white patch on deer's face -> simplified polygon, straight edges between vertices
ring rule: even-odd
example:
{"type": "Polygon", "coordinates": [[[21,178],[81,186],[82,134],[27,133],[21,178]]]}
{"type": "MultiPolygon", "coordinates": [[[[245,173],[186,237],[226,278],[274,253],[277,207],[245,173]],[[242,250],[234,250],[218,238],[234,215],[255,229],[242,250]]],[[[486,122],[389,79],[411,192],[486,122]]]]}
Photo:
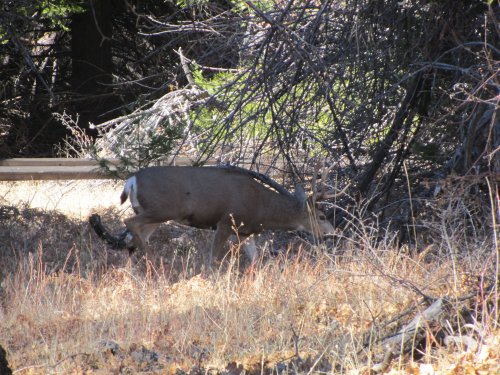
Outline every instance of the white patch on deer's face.
{"type": "Polygon", "coordinates": [[[318,223],[320,230],[322,232],[322,236],[323,235],[335,234],[335,230],[333,226],[328,220],[325,214],[321,212],[318,211],[317,214],[318,219],[318,223]]]}
{"type": "Polygon", "coordinates": [[[323,233],[323,235],[327,235],[334,234],[335,232],[335,230],[333,226],[330,222],[326,221],[324,221],[320,223],[320,226],[323,233]]]}

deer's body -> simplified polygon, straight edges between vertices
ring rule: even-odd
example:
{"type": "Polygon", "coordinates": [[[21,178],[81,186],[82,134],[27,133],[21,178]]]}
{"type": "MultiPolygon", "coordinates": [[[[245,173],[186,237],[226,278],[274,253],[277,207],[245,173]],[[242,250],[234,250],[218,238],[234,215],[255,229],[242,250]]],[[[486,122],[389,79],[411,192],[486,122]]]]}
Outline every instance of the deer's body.
{"type": "MultiPolygon", "coordinates": [[[[295,195],[287,195],[275,192],[241,171],[214,167],[151,167],[139,171],[127,180],[121,197],[122,203],[129,197],[136,216],[125,220],[126,226],[133,235],[134,243],[147,251],[147,240],[160,223],[171,220],[194,227],[216,230],[209,257],[210,264],[214,254],[218,259],[224,255],[224,245],[229,237],[237,229],[239,237],[244,239],[265,229],[276,230],[305,230],[318,235],[333,233],[333,227],[317,209],[308,210],[303,190],[298,190],[295,195]]],[[[251,238],[246,254],[254,261],[256,256],[254,245],[251,238]]]]}

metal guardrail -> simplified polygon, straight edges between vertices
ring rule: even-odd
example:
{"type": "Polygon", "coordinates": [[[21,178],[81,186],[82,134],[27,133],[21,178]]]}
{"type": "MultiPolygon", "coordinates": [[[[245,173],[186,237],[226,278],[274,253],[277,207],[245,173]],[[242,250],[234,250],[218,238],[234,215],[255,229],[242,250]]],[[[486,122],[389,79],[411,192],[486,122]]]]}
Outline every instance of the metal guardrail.
{"type": "MultiPolygon", "coordinates": [[[[113,178],[99,170],[99,165],[97,161],[89,159],[63,158],[14,158],[0,160],[0,181],[18,181],[41,180],[70,180],[93,179],[106,179],[113,178]]],[[[186,157],[177,157],[175,160],[175,165],[191,165],[193,160],[186,157]]],[[[111,166],[120,164],[118,160],[109,160],[111,166]]]]}
{"type": "Polygon", "coordinates": [[[63,158],[17,158],[13,159],[8,159],[0,160],[0,181],[16,181],[39,180],[66,180],[89,179],[105,179],[110,177],[100,171],[98,163],[93,160],[63,158]]]}

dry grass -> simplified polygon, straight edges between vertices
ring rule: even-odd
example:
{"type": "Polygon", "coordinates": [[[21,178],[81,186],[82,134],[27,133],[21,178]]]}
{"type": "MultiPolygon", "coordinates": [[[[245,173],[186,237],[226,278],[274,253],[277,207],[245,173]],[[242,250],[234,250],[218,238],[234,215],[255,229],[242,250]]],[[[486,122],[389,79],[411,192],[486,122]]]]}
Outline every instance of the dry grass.
{"type": "Polygon", "coordinates": [[[367,373],[379,350],[376,338],[396,331],[424,307],[422,295],[448,298],[455,316],[438,327],[428,327],[428,337],[412,357],[405,353],[391,362],[390,373],[499,373],[500,345],[498,318],[498,295],[486,292],[484,288],[497,278],[498,254],[490,239],[479,238],[466,244],[468,252],[461,252],[462,244],[449,235],[419,252],[395,248],[388,239],[376,242],[367,229],[338,242],[342,256],[321,247],[310,249],[300,242],[274,257],[267,256],[253,272],[241,273],[234,258],[221,270],[207,277],[200,277],[197,267],[199,254],[210,234],[190,230],[188,239],[179,228],[164,228],[153,238],[155,250],[163,257],[149,262],[107,249],[90,231],[86,223],[87,214],[95,210],[106,215],[106,221],[116,220],[116,229],[125,210],[116,211],[120,186],[99,182],[71,183],[21,183],[0,185],[0,202],[15,207],[3,211],[0,223],[0,343],[6,350],[11,367],[17,374],[76,373],[100,374],[119,373],[213,373],[240,374],[244,370],[248,373],[367,373]],[[459,342],[446,347],[438,336],[443,334],[474,340],[476,347],[459,342]],[[477,297],[460,300],[467,293],[477,297]],[[172,241],[165,242],[164,236],[175,237],[172,241]]]}
{"type": "Polygon", "coordinates": [[[56,210],[71,218],[86,220],[89,214],[95,210],[104,209],[118,205],[120,200],[119,196],[123,186],[122,182],[116,182],[108,180],[77,180],[73,181],[38,181],[0,182],[0,204],[8,204],[16,206],[26,205],[32,208],[49,211],[56,210]]]}

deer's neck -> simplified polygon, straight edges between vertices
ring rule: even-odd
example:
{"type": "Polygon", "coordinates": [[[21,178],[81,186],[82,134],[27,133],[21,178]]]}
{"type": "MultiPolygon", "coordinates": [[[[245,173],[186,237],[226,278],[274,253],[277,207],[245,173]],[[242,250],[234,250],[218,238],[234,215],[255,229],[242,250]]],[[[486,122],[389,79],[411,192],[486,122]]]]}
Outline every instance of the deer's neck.
{"type": "Polygon", "coordinates": [[[266,229],[287,229],[292,230],[297,229],[298,224],[303,218],[305,214],[304,211],[304,207],[296,200],[282,196],[278,196],[279,199],[276,199],[268,203],[265,208],[267,217],[265,221],[266,225],[265,226],[266,229]]]}

